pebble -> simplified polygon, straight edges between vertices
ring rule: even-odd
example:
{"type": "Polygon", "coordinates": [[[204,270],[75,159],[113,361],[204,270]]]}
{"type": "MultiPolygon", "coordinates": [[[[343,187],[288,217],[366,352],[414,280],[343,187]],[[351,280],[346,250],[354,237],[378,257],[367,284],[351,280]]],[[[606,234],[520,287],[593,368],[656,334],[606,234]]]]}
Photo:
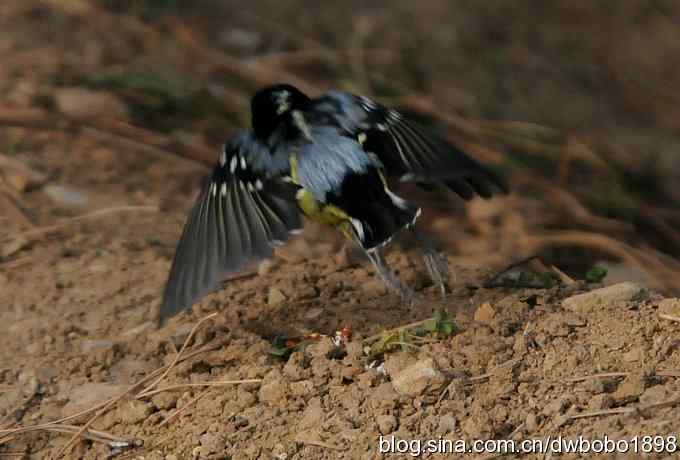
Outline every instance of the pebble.
{"type": "Polygon", "coordinates": [[[392,375],[392,383],[395,390],[398,394],[414,397],[423,394],[433,383],[437,383],[441,384],[443,381],[443,377],[441,373],[437,368],[432,358],[427,358],[421,360],[410,366],[396,373],[396,375],[392,375]]]}
{"type": "Polygon", "coordinates": [[[391,415],[379,415],[375,418],[379,430],[381,434],[386,435],[391,433],[397,429],[398,422],[395,416],[391,415]]]}
{"type": "Polygon", "coordinates": [[[617,403],[622,404],[633,401],[644,393],[647,380],[646,376],[641,373],[632,373],[626,377],[626,378],[619,386],[612,396],[616,401],[617,403]]]}
{"type": "Polygon", "coordinates": [[[267,300],[267,304],[272,306],[281,304],[287,300],[287,298],[283,292],[279,289],[275,287],[269,289],[267,300]]]}
{"type": "Polygon", "coordinates": [[[95,91],[83,88],[72,87],[57,89],[53,93],[58,110],[64,114],[76,118],[87,118],[103,116],[115,118],[126,118],[128,114],[127,106],[115,95],[104,91],[95,91]]]}
{"type": "Polygon", "coordinates": [[[258,395],[260,401],[274,405],[281,402],[285,397],[287,393],[287,387],[286,383],[282,381],[277,379],[278,380],[273,380],[268,383],[262,385],[259,390],[258,395]]]}
{"type": "Polygon", "coordinates": [[[492,320],[496,313],[493,307],[488,302],[484,302],[477,308],[474,314],[474,320],[479,322],[488,323],[492,320]]]}
{"type": "Polygon", "coordinates": [[[680,299],[676,298],[668,298],[663,300],[659,303],[658,310],[659,315],[665,315],[680,318],[680,299]]]}
{"type": "Polygon", "coordinates": [[[68,394],[69,402],[64,406],[63,411],[66,414],[71,414],[89,408],[110,398],[121,394],[129,388],[127,385],[121,385],[106,383],[86,383],[71,390],[68,394]]]}

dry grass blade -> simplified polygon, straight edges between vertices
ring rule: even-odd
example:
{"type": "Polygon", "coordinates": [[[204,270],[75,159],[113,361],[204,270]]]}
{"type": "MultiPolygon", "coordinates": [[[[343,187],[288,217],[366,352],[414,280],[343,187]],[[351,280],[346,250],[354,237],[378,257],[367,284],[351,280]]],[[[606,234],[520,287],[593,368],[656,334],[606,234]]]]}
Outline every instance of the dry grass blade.
{"type": "Polygon", "coordinates": [[[173,361],[159,377],[153,382],[136,395],[137,398],[141,398],[147,396],[147,392],[151,390],[166,377],[169,373],[178,363],[193,337],[202,324],[216,316],[217,316],[217,313],[213,313],[201,319],[191,330],[188,336],[184,342],[180,350],[173,361]]]}
{"type": "MultiPolygon", "coordinates": [[[[58,453],[57,458],[65,453],[72,446],[76,439],[84,433],[94,421],[116,403],[150,380],[156,377],[160,374],[166,374],[170,366],[165,366],[158,369],[131,386],[127,391],[120,395],[109,399],[93,407],[64,418],[47,423],[38,425],[10,429],[0,430],[0,435],[7,435],[0,439],[0,445],[10,440],[16,435],[32,431],[49,428],[91,413],[96,411],[96,413],[84,426],[79,429],[71,439],[58,453]]],[[[225,338],[219,338],[183,356],[182,361],[223,346],[225,342],[225,338]]]]}
{"type": "Polygon", "coordinates": [[[202,399],[210,393],[214,389],[210,388],[201,393],[189,401],[180,408],[178,409],[160,424],[159,427],[162,427],[172,422],[178,418],[181,413],[202,399]]]}
{"type": "MultiPolygon", "coordinates": [[[[74,445],[78,438],[84,432],[102,415],[111,407],[123,398],[136,390],[137,384],[118,397],[114,398],[93,415],[68,442],[62,448],[57,455],[57,458],[64,454],[74,445]]],[[[192,329],[189,335],[185,341],[180,351],[171,364],[158,378],[138,394],[137,397],[141,396],[147,391],[151,389],[164,379],[174,366],[176,366],[199,327],[208,320],[215,316],[218,313],[213,313],[200,320],[192,329]]]]}

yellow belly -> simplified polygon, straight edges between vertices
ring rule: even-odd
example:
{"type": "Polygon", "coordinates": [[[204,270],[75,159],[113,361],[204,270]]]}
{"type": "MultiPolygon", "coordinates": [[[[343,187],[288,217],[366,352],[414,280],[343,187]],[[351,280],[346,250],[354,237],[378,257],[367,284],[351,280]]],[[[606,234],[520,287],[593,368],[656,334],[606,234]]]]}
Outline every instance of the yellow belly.
{"type": "Polygon", "coordinates": [[[354,235],[351,229],[350,217],[341,209],[336,206],[322,203],[316,200],[310,192],[304,189],[300,189],[296,196],[298,205],[304,214],[313,221],[323,224],[335,227],[349,239],[354,240],[354,235]]]}

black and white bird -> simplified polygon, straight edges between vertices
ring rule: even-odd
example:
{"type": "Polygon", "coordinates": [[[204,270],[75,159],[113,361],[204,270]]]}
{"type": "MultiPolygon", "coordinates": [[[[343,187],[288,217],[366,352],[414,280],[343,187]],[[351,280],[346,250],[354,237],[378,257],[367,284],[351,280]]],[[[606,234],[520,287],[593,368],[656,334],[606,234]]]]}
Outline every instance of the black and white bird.
{"type": "MultiPolygon", "coordinates": [[[[486,199],[499,192],[506,193],[508,188],[497,176],[461,151],[403,116],[400,112],[385,107],[369,98],[334,90],[314,100],[291,85],[279,84],[259,90],[251,99],[252,127],[240,132],[224,145],[214,169],[189,215],[176,251],[165,289],[160,312],[160,324],[217,288],[226,275],[243,268],[246,263],[272,256],[274,248],[302,229],[301,215],[336,228],[347,238],[362,248],[387,286],[404,299],[409,299],[412,293],[403,286],[387,265],[379,250],[402,229],[410,229],[418,235],[415,224],[421,212],[417,205],[398,196],[390,190],[388,179],[413,182],[424,187],[441,184],[468,200],[478,195],[486,199]]],[[[444,293],[448,273],[445,260],[420,236],[424,244],[423,257],[430,276],[444,293]]]]}

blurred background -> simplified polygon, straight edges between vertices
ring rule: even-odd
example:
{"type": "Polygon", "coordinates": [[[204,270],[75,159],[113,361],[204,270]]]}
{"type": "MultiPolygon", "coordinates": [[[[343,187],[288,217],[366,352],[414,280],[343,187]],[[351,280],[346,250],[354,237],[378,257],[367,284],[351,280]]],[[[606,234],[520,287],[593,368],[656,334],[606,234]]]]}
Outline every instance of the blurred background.
{"type": "Polygon", "coordinates": [[[488,0],[361,2],[264,1],[170,0],[27,0],[0,3],[0,251],[0,267],[7,269],[35,262],[43,229],[82,214],[121,205],[159,205],[162,212],[143,231],[122,226],[107,231],[130,234],[136,244],[157,246],[162,257],[171,257],[188,206],[219,147],[229,135],[249,123],[249,97],[259,86],[287,81],[314,95],[334,87],[375,97],[414,116],[507,178],[515,193],[510,197],[465,204],[455,196],[418,195],[429,205],[427,215],[439,240],[461,265],[500,267],[534,254],[574,278],[593,276],[593,266],[606,267],[605,283],[631,278],[668,292],[680,292],[680,90],[680,3],[672,0],[634,0],[577,2],[488,0]]]}

